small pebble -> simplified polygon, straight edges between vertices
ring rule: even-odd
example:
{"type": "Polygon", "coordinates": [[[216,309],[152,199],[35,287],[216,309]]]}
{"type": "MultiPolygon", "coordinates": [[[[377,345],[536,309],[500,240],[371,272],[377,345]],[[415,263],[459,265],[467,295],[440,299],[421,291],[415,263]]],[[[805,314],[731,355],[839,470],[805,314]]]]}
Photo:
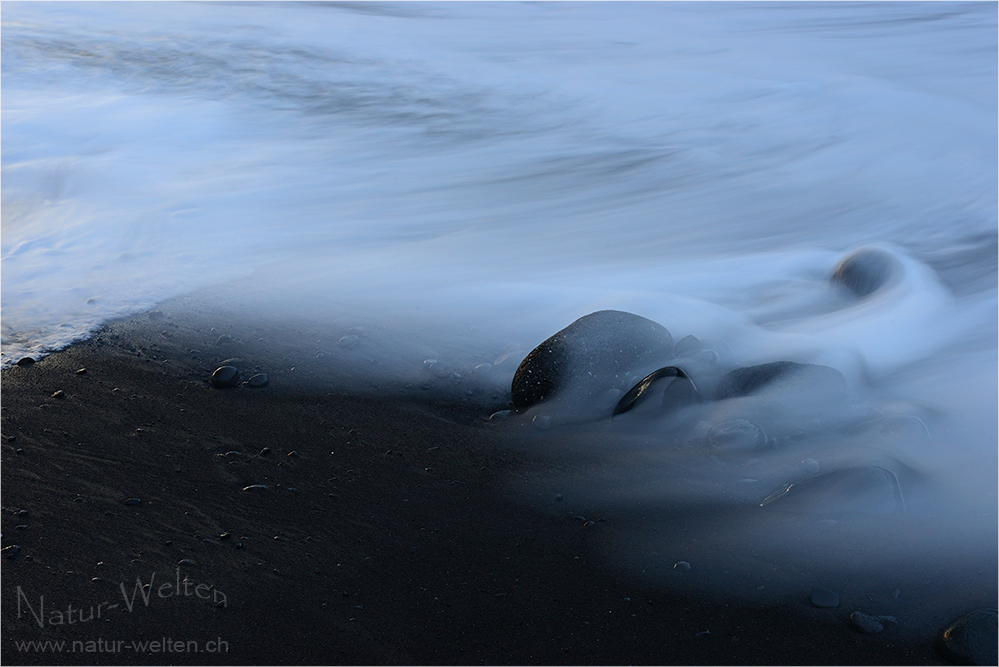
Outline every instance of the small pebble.
{"type": "Polygon", "coordinates": [[[233,366],[220,366],[212,375],[211,383],[213,387],[220,388],[229,388],[236,387],[239,381],[239,372],[237,368],[233,366]]]}
{"type": "Polygon", "coordinates": [[[255,484],[244,487],[242,490],[246,492],[252,492],[250,493],[265,491],[268,487],[262,484],[255,484]]]}
{"type": "Polygon", "coordinates": [[[352,334],[341,337],[338,342],[338,346],[347,349],[354,349],[358,347],[361,341],[359,336],[352,334]]]}
{"type": "Polygon", "coordinates": [[[831,608],[839,606],[839,597],[837,593],[828,589],[822,588],[814,588],[811,592],[811,602],[814,606],[822,608],[831,608]]]}
{"type": "Polygon", "coordinates": [[[75,374],[80,375],[85,374],[87,373],[87,369],[84,367],[85,368],[81,368],[76,371],[75,370],[75,374]]]}
{"type": "Polygon", "coordinates": [[[690,563],[685,561],[680,561],[675,563],[673,567],[674,570],[683,571],[690,571],[691,567],[690,563]]]}
{"type": "Polygon", "coordinates": [[[691,354],[698,351],[702,348],[701,343],[694,335],[687,335],[676,342],[673,351],[674,356],[682,356],[687,354],[691,354]]]}
{"type": "Polygon", "coordinates": [[[499,422],[505,420],[509,418],[512,410],[500,410],[490,415],[488,421],[494,423],[499,422]]]}
{"type": "Polygon", "coordinates": [[[217,340],[217,344],[227,344],[232,343],[233,340],[231,335],[225,334],[221,334],[217,340]]]}
{"type": "Polygon", "coordinates": [[[178,566],[181,566],[194,565],[194,564],[192,560],[188,558],[184,558],[178,562],[178,566]]]}
{"type": "Polygon", "coordinates": [[[546,414],[540,414],[532,417],[532,422],[535,427],[541,430],[546,430],[550,428],[551,422],[551,416],[546,414]]]}
{"type": "Polygon", "coordinates": [[[261,456],[266,456],[270,455],[271,451],[271,447],[266,447],[262,448],[259,454],[261,456]]]}
{"type": "Polygon", "coordinates": [[[124,504],[130,506],[135,506],[141,504],[141,499],[135,497],[131,497],[124,500],[124,504]]]}
{"type": "Polygon", "coordinates": [[[35,363],[34,359],[30,357],[25,357],[20,359],[17,363],[17,365],[23,367],[31,365],[35,363]]]}
{"type": "Polygon", "coordinates": [[[850,622],[853,627],[861,632],[868,634],[875,634],[881,632],[884,628],[881,618],[859,611],[855,611],[850,616],[850,622]]]}
{"type": "Polygon", "coordinates": [[[760,427],[744,419],[738,419],[724,422],[714,425],[707,435],[707,439],[714,451],[721,453],[733,453],[744,454],[757,451],[766,448],[768,443],[767,436],[760,427]]]}
{"type": "Polygon", "coordinates": [[[60,399],[65,397],[64,391],[62,390],[58,390],[51,394],[51,398],[53,398],[60,399]]]}
{"type": "Polygon", "coordinates": [[[267,386],[269,382],[268,375],[261,373],[252,376],[248,379],[246,383],[248,387],[255,388],[259,388],[267,386]]]}

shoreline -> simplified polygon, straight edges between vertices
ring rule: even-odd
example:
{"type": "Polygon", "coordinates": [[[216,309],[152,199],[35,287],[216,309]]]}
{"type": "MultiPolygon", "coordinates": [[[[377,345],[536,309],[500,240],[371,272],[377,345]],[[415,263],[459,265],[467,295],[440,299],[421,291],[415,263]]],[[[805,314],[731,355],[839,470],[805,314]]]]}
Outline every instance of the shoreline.
{"type": "Polygon", "coordinates": [[[230,318],[228,332],[214,331],[205,318],[168,307],[108,324],[93,336],[30,365],[3,369],[3,661],[11,664],[258,664],[944,664],[929,636],[915,642],[890,627],[876,636],[857,633],[846,624],[849,608],[818,609],[797,598],[777,607],[719,600],[630,579],[609,569],[600,557],[602,537],[555,512],[530,507],[509,497],[509,480],[529,477],[552,461],[510,445],[506,434],[482,425],[489,413],[507,406],[494,381],[381,382],[327,358],[321,362],[297,341],[278,346],[284,332],[264,323],[256,331],[230,318]],[[212,389],[211,369],[226,357],[270,375],[265,388],[212,389]],[[18,651],[16,641],[81,641],[78,652],[18,651]],[[206,652],[209,642],[222,640],[227,651],[206,652]]]}

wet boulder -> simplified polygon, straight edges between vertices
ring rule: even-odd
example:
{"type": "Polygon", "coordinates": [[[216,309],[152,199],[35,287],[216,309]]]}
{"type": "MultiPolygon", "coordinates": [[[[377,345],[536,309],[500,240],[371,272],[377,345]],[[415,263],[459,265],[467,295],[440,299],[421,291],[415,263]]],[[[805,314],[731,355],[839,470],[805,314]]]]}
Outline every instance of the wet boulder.
{"type": "Polygon", "coordinates": [[[813,403],[841,403],[847,398],[847,383],[845,377],[838,370],[825,366],[784,361],[779,361],[736,369],[724,375],[716,388],[715,396],[717,400],[753,396],[769,396],[780,399],[785,398],[798,403],[805,401],[813,403]]]}
{"type": "Polygon", "coordinates": [[[511,387],[514,406],[523,409],[555,397],[570,395],[583,400],[593,399],[609,391],[625,391],[638,379],[662,364],[672,354],[673,340],[669,331],[657,323],[640,316],[621,311],[603,310],[584,316],[544,341],[521,362],[514,376],[511,387]]]}
{"type": "Polygon", "coordinates": [[[853,253],[839,263],[834,272],[831,279],[833,283],[841,285],[851,292],[854,296],[865,297],[893,281],[902,271],[902,266],[899,260],[889,252],[874,248],[865,248],[853,253]]]}
{"type": "Polygon", "coordinates": [[[937,649],[950,663],[961,665],[996,665],[999,657],[999,648],[997,648],[997,634],[999,634],[999,617],[996,609],[979,609],[963,616],[946,627],[937,639],[937,649]]]}

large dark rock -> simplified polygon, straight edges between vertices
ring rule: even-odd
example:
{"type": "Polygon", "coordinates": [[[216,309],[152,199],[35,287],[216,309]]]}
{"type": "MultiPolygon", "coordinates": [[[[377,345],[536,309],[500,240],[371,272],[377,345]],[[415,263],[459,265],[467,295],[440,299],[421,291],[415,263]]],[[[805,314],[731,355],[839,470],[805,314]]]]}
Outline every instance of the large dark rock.
{"type": "Polygon", "coordinates": [[[604,310],[584,316],[544,341],[523,360],[514,376],[511,389],[514,405],[519,408],[525,408],[565,392],[576,392],[582,397],[592,397],[613,388],[620,388],[628,382],[626,376],[630,374],[642,377],[672,354],[673,338],[666,328],[643,317],[622,311],[604,310]]]}
{"type": "Polygon", "coordinates": [[[718,385],[715,396],[719,400],[756,395],[768,394],[798,401],[806,400],[839,403],[845,400],[847,393],[847,381],[840,371],[825,366],[784,361],[780,361],[736,369],[724,375],[718,385]]]}
{"type": "Polygon", "coordinates": [[[857,296],[867,296],[888,283],[901,272],[902,268],[901,264],[897,258],[888,252],[878,249],[868,248],[857,251],[842,261],[835,269],[831,279],[834,283],[841,284],[857,296]]]}
{"type": "Polygon", "coordinates": [[[999,664],[999,619],[996,609],[980,609],[967,614],[945,628],[938,639],[937,645],[940,652],[950,663],[961,665],[994,665],[999,664]]]}

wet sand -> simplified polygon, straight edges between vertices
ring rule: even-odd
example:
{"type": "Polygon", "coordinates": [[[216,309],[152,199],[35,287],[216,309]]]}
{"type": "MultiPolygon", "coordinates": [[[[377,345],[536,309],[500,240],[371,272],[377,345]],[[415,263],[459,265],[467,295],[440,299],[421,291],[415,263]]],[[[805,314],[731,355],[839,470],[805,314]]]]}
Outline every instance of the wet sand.
{"type": "Polygon", "coordinates": [[[7,664],[943,664],[928,637],[913,642],[890,628],[873,636],[848,627],[849,608],[817,609],[802,596],[773,607],[709,600],[681,591],[632,581],[611,571],[600,559],[602,532],[587,531],[558,511],[539,511],[509,498],[509,481],[559,463],[510,446],[503,431],[485,426],[484,417],[507,406],[508,395],[443,388],[376,386],[346,366],[327,365],[320,375],[309,368],[317,355],[295,353],[278,345],[284,332],[226,320],[222,328],[209,316],[183,316],[168,309],[111,324],[92,338],[30,365],[3,370],[2,457],[3,534],[2,659],[7,664]],[[215,365],[230,356],[270,375],[266,388],[213,389],[208,381],[215,365]]]}

